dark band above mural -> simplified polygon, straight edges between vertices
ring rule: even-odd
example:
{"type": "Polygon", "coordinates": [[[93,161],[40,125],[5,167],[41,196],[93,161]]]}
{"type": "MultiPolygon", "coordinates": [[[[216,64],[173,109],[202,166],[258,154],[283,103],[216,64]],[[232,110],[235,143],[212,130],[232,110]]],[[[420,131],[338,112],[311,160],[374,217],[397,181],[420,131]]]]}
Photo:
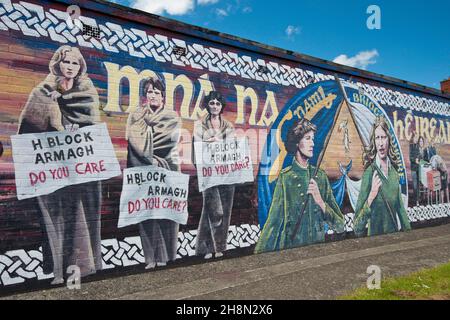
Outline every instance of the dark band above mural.
{"type": "Polygon", "coordinates": [[[228,255],[226,251],[244,248],[256,253],[278,250],[356,236],[368,236],[407,231],[419,224],[450,216],[447,166],[450,162],[450,108],[448,98],[376,81],[367,76],[356,77],[330,71],[326,66],[314,66],[266,55],[255,49],[233,47],[214,42],[206,35],[198,38],[125,20],[113,14],[83,9],[81,22],[99,30],[99,38],[83,34],[78,25],[65,22],[66,5],[61,2],[18,2],[0,1],[0,99],[2,106],[0,113],[0,289],[17,284],[27,285],[32,278],[59,285],[67,279],[70,267],[77,266],[82,277],[109,269],[137,265],[150,270],[192,256],[207,260],[228,255]],[[173,49],[174,45],[187,49],[183,58],[173,49]]]}

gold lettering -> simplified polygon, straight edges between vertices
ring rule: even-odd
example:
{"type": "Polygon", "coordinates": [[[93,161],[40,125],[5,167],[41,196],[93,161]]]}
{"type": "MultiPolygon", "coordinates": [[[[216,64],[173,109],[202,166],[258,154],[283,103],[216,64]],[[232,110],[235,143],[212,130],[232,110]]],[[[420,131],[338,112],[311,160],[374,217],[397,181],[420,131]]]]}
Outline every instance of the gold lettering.
{"type": "Polygon", "coordinates": [[[209,78],[208,74],[202,74],[198,80],[200,84],[200,91],[193,111],[190,117],[191,120],[196,120],[203,117],[203,116],[207,114],[207,110],[201,106],[201,102],[202,102],[205,96],[209,94],[209,92],[213,91],[214,89],[213,85],[209,79],[209,78]]]}
{"type": "Polygon", "coordinates": [[[421,135],[422,137],[420,129],[420,124],[419,120],[420,120],[418,116],[415,116],[415,121],[416,135],[417,136],[415,139],[417,142],[419,138],[421,135]]]}
{"type": "Polygon", "coordinates": [[[397,117],[398,113],[396,110],[394,113],[393,111],[394,127],[394,131],[395,131],[397,136],[399,136],[399,139],[402,140],[404,139],[404,126],[402,120],[399,120],[397,117]]]}
{"type": "Polygon", "coordinates": [[[295,115],[299,118],[303,118],[305,115],[305,111],[304,111],[302,106],[300,104],[294,112],[294,116],[295,115]]]}
{"type": "Polygon", "coordinates": [[[306,116],[312,109],[316,109],[320,110],[323,107],[330,109],[333,103],[337,96],[331,93],[326,96],[323,88],[319,86],[318,90],[313,94],[304,100],[304,108],[300,104],[293,113],[300,118],[306,117],[306,116]]]}
{"type": "Polygon", "coordinates": [[[251,111],[249,121],[249,125],[256,125],[256,113],[258,106],[258,97],[254,89],[250,88],[245,88],[239,85],[235,85],[237,98],[237,116],[235,122],[237,124],[244,124],[244,109],[246,100],[250,100],[251,111]]]}
{"type": "MultiPolygon", "coordinates": [[[[407,114],[405,118],[405,136],[406,140],[411,141],[412,137],[413,139],[413,135],[414,134],[410,133],[410,128],[412,120],[413,122],[413,118],[412,114],[408,113],[407,114]]],[[[395,113],[397,113],[396,111],[395,113]]]]}
{"type": "Polygon", "coordinates": [[[307,100],[305,98],[304,102],[306,115],[313,107],[313,105],[309,104],[307,100]]]}
{"type": "Polygon", "coordinates": [[[107,104],[104,109],[104,111],[119,112],[132,112],[139,105],[140,99],[139,89],[140,87],[140,82],[147,77],[157,76],[152,70],[144,70],[139,73],[131,66],[125,66],[121,68],[116,64],[108,62],[103,62],[107,70],[108,82],[108,93],[107,104]],[[129,105],[125,108],[119,105],[120,101],[120,83],[123,78],[127,79],[129,83],[129,105]]]}
{"type": "Polygon", "coordinates": [[[447,126],[447,133],[448,131],[447,136],[447,142],[450,143],[450,122],[446,122],[447,126]]]}
{"type": "Polygon", "coordinates": [[[278,109],[276,101],[274,92],[270,91],[266,91],[266,100],[263,111],[262,112],[261,117],[258,123],[258,126],[265,126],[269,127],[276,119],[278,115],[278,109]],[[269,108],[271,114],[269,118],[265,115],[269,112],[269,108]]]}
{"type": "Polygon", "coordinates": [[[427,139],[427,141],[431,141],[431,137],[430,139],[428,128],[429,130],[429,121],[427,118],[421,117],[420,118],[420,128],[421,136],[427,139]]]}
{"type": "Polygon", "coordinates": [[[444,143],[446,144],[448,143],[446,131],[445,133],[445,125],[443,121],[441,120],[439,120],[439,133],[440,143],[444,143]]]}
{"type": "Polygon", "coordinates": [[[431,118],[429,124],[430,122],[429,132],[430,132],[429,134],[432,140],[433,138],[434,140],[435,135],[437,120],[433,118],[431,118]]]}
{"type": "Polygon", "coordinates": [[[181,87],[183,91],[183,97],[182,102],[180,108],[180,114],[183,119],[189,119],[189,109],[193,95],[193,84],[191,80],[187,76],[183,75],[178,75],[175,79],[173,74],[169,73],[163,73],[165,80],[166,87],[165,108],[169,110],[174,111],[174,107],[175,93],[178,87],[181,87]]]}
{"type": "Polygon", "coordinates": [[[329,94],[324,100],[322,100],[319,106],[321,105],[328,109],[330,109],[332,105],[334,100],[337,96],[333,94],[329,94]]]}
{"type": "MultiPolygon", "coordinates": [[[[318,91],[317,91],[308,98],[312,105],[316,105],[325,97],[320,95],[319,91],[321,88],[320,86],[318,91]]],[[[322,92],[323,94],[323,90],[322,88],[322,92]]]]}

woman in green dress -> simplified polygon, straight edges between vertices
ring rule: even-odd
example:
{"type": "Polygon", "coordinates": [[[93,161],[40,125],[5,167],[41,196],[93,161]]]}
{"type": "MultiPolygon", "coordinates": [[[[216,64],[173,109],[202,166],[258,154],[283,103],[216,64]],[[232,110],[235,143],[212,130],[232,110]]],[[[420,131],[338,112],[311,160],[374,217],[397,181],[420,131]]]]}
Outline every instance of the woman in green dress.
{"type": "Polygon", "coordinates": [[[369,236],[395,232],[400,230],[405,231],[411,229],[402,198],[399,181],[398,166],[399,160],[395,152],[392,142],[393,140],[389,132],[389,127],[384,117],[377,117],[372,129],[372,133],[369,146],[364,155],[364,162],[365,170],[363,174],[360,193],[358,199],[355,212],[354,227],[354,231],[357,236],[364,234],[367,224],[367,235],[369,236]]]}
{"type": "Polygon", "coordinates": [[[255,253],[285,249],[325,241],[325,222],[338,233],[344,232],[345,220],[333,195],[331,186],[324,171],[319,169],[314,177],[315,167],[309,164],[309,159],[313,156],[314,136],[317,127],[306,119],[299,119],[290,129],[287,136],[286,147],[287,152],[295,155],[291,166],[285,168],[279,174],[267,220],[261,232],[260,238],[255,248],[255,253]],[[294,235],[295,226],[300,218],[302,208],[306,202],[306,208],[301,219],[299,231],[294,235]]]}

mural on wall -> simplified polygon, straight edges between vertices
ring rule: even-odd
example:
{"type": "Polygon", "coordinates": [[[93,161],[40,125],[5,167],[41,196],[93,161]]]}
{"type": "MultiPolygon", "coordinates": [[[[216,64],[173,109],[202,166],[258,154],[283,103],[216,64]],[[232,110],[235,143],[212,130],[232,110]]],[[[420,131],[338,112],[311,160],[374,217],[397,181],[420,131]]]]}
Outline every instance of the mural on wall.
{"type": "Polygon", "coordinates": [[[257,253],[340,239],[349,234],[372,235],[409,230],[416,223],[450,216],[447,167],[450,163],[450,138],[449,103],[445,98],[417,92],[363,78],[332,74],[326,67],[314,67],[169,31],[152,28],[114,16],[86,10],[80,19],[86,24],[99,29],[100,38],[81,34],[82,30],[65,23],[65,6],[61,3],[7,2],[0,3],[0,90],[0,99],[4,106],[0,112],[0,221],[0,287],[24,283],[29,279],[48,280],[55,284],[63,283],[68,265],[78,265],[83,277],[107,269],[137,265],[153,270],[184,257],[221,258],[229,250],[249,247],[257,253]],[[174,47],[186,48],[184,57],[174,47]]]}
{"type": "MultiPolygon", "coordinates": [[[[406,167],[400,144],[388,115],[370,95],[359,92],[358,88],[346,82],[337,79],[310,85],[301,91],[288,102],[277,118],[268,137],[259,169],[258,182],[259,219],[262,230],[255,252],[269,251],[325,241],[325,234],[328,230],[341,234],[344,230],[344,218],[342,212],[351,216],[353,232],[357,235],[373,235],[410,230],[411,226],[406,212],[408,201],[406,167]],[[352,169],[356,177],[352,179],[348,176],[352,169]],[[314,165],[320,169],[306,170],[314,165]],[[317,207],[312,211],[311,201],[317,207]],[[332,185],[328,180],[328,176],[332,177],[332,185]]],[[[448,183],[444,172],[444,185],[448,183]]]]}

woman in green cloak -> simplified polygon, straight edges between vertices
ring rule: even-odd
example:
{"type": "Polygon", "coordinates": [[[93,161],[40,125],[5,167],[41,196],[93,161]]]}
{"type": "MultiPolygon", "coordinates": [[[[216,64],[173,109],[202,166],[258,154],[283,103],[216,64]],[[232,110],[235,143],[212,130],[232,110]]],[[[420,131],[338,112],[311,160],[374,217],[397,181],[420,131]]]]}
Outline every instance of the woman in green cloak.
{"type": "Polygon", "coordinates": [[[319,169],[314,177],[315,167],[308,163],[313,154],[316,126],[306,119],[301,119],[293,124],[287,135],[286,148],[287,152],[295,155],[291,166],[285,168],[279,174],[267,220],[255,249],[255,253],[285,249],[325,241],[325,222],[332,229],[339,233],[344,232],[345,220],[333,195],[331,186],[324,171],[319,169]],[[294,235],[295,226],[300,218],[301,220],[299,231],[294,235]],[[302,208],[306,204],[306,208],[301,219],[300,217],[302,208]]]}
{"type": "Polygon", "coordinates": [[[364,162],[365,170],[363,174],[360,193],[358,199],[355,212],[354,227],[354,231],[357,236],[364,234],[367,225],[367,236],[410,230],[411,228],[402,199],[399,182],[398,166],[399,160],[395,152],[387,121],[384,117],[377,117],[373,125],[370,144],[364,155],[364,162]]]}

